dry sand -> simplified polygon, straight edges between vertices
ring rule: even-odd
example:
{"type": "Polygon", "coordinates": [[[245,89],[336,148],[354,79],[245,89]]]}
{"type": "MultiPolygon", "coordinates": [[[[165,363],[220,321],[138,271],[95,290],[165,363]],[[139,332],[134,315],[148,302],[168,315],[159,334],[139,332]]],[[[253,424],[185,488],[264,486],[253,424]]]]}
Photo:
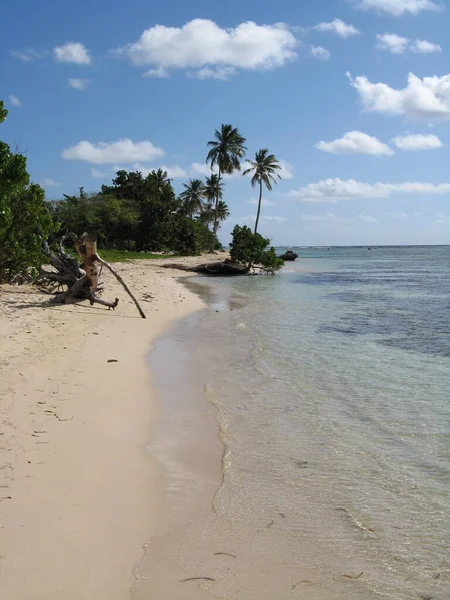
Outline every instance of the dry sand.
{"type": "Polygon", "coordinates": [[[146,450],[159,407],[151,389],[146,357],[152,342],[171,322],[205,306],[202,300],[177,281],[182,273],[160,268],[153,260],[118,264],[121,273],[142,304],[148,319],[141,319],[131,301],[109,273],[104,273],[105,299],[120,297],[116,312],[86,303],[62,306],[48,305],[48,297],[30,286],[0,288],[0,597],[10,600],[122,600],[131,597],[136,581],[134,567],[142,557],[144,543],[163,530],[161,469],[146,450]]]}

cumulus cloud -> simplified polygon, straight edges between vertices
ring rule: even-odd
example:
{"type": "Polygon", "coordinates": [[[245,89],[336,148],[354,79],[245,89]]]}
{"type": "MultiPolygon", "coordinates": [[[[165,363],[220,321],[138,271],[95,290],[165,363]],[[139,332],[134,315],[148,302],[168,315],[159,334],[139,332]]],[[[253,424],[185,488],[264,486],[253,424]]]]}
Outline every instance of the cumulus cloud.
{"type": "Polygon", "coordinates": [[[53,48],[53,53],[54,57],[57,62],[70,63],[82,65],[83,64],[91,64],[91,59],[88,50],[83,44],[76,42],[69,42],[63,45],[53,48]]]}
{"type": "Polygon", "coordinates": [[[340,19],[336,17],[333,21],[329,22],[322,22],[312,28],[318,31],[329,32],[334,32],[340,37],[345,39],[346,38],[360,34],[360,31],[353,26],[354,25],[347,24],[340,19]]]}
{"type": "Polygon", "coordinates": [[[344,134],[344,136],[329,142],[321,141],[316,144],[316,148],[323,151],[335,154],[368,154],[380,156],[381,155],[391,155],[394,153],[390,148],[375,137],[359,131],[352,131],[344,134]]]}
{"type": "Polygon", "coordinates": [[[363,10],[374,10],[381,13],[389,14],[393,16],[401,16],[405,14],[416,15],[424,11],[435,10],[433,11],[441,10],[441,6],[432,0],[349,0],[359,8],[363,10]]]}
{"type": "MultiPolygon", "coordinates": [[[[192,162],[189,170],[192,175],[199,175],[203,176],[208,177],[213,173],[217,174],[218,172],[217,167],[211,170],[210,165],[206,163],[192,162]]],[[[242,176],[242,171],[234,171],[232,175],[225,174],[221,175],[225,178],[236,178],[242,176]]]]}
{"type": "Polygon", "coordinates": [[[440,45],[424,40],[417,39],[411,44],[409,38],[390,33],[376,35],[378,42],[376,48],[389,51],[393,54],[403,54],[408,49],[416,53],[424,54],[428,54],[442,51],[440,45]]]}
{"type": "Polygon", "coordinates": [[[280,158],[279,163],[281,167],[282,168],[278,170],[278,172],[282,179],[287,180],[289,180],[294,179],[293,168],[289,163],[281,159],[280,158]]]}
{"type": "Polygon", "coordinates": [[[181,167],[177,165],[173,166],[157,165],[159,166],[147,166],[137,163],[131,168],[135,171],[139,171],[145,176],[151,173],[151,172],[160,168],[164,171],[166,171],[169,179],[187,178],[188,174],[186,170],[181,167]]]}
{"type": "Polygon", "coordinates": [[[312,45],[309,48],[309,54],[315,58],[322,60],[328,60],[331,56],[330,52],[326,49],[320,46],[316,46],[312,45]]]}
{"type": "Polygon", "coordinates": [[[89,79],[88,79],[69,78],[68,81],[69,85],[73,88],[81,91],[85,89],[89,84],[92,81],[89,79]]]}
{"type": "Polygon", "coordinates": [[[422,134],[410,134],[412,135],[398,136],[394,137],[392,141],[397,147],[403,150],[413,151],[434,149],[442,147],[443,145],[440,139],[436,135],[430,134],[426,135],[422,134]]]}
{"type": "Polygon", "coordinates": [[[450,183],[445,183],[437,184],[418,182],[409,182],[392,184],[379,182],[373,183],[359,182],[353,179],[343,180],[337,178],[331,179],[332,178],[313,183],[297,190],[291,191],[288,195],[303,202],[337,202],[341,200],[375,198],[385,198],[397,193],[404,194],[424,194],[433,195],[450,193],[450,183]]]}
{"type": "Polygon", "coordinates": [[[47,187],[55,187],[61,185],[59,182],[57,182],[51,178],[44,178],[43,183],[44,186],[47,187]]]}
{"type": "Polygon", "coordinates": [[[412,46],[411,45],[411,50],[417,53],[424,54],[428,54],[432,53],[441,52],[442,50],[441,46],[437,44],[424,40],[416,40],[412,46]]]}
{"type": "Polygon", "coordinates": [[[180,27],[170,27],[162,25],[156,25],[144,31],[137,41],[115,51],[114,54],[127,56],[137,66],[151,65],[152,69],[193,69],[204,70],[198,77],[206,78],[221,72],[221,68],[244,69],[270,69],[282,66],[296,57],[296,49],[298,41],[287,26],[281,23],[270,25],[259,25],[251,21],[242,23],[231,29],[222,29],[215,22],[205,19],[195,19],[180,27]]]}
{"type": "Polygon", "coordinates": [[[351,74],[347,72],[350,83],[357,91],[365,109],[369,111],[393,115],[403,115],[415,118],[438,119],[445,119],[450,117],[450,75],[426,77],[422,79],[409,72],[407,86],[402,89],[395,89],[384,83],[371,83],[366,76],[359,76],[353,79],[351,74]]]}
{"type": "Polygon", "coordinates": [[[132,163],[136,161],[151,161],[163,156],[165,151],[155,146],[149,141],[133,142],[131,139],[125,138],[112,142],[100,142],[94,145],[88,141],[81,141],[77,145],[64,149],[62,153],[62,158],[70,160],[80,160],[99,165],[99,164],[132,163]]]}
{"type": "Polygon", "coordinates": [[[21,101],[17,96],[13,95],[9,95],[8,97],[9,101],[10,104],[15,107],[20,107],[22,106],[21,101]]]}
{"type": "Polygon", "coordinates": [[[409,43],[409,39],[395,34],[385,33],[387,34],[377,34],[376,38],[378,39],[377,48],[383,50],[387,50],[394,54],[402,54],[406,49],[409,43]]]}

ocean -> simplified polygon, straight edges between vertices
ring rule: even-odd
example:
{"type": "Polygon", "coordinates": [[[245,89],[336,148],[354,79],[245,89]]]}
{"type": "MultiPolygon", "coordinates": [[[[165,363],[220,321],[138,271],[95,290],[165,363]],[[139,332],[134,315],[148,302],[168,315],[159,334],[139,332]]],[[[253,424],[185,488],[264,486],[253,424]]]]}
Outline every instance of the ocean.
{"type": "Polygon", "coordinates": [[[183,350],[184,359],[196,370],[196,385],[202,385],[205,398],[215,407],[224,450],[222,480],[207,514],[176,528],[177,558],[155,552],[153,567],[161,561],[188,574],[189,568],[206,578],[195,581],[196,588],[170,598],[235,598],[244,600],[333,599],[449,600],[450,596],[450,247],[343,247],[337,248],[293,248],[301,255],[275,276],[190,279],[189,287],[208,298],[208,310],[183,323],[171,334],[183,350]]]}

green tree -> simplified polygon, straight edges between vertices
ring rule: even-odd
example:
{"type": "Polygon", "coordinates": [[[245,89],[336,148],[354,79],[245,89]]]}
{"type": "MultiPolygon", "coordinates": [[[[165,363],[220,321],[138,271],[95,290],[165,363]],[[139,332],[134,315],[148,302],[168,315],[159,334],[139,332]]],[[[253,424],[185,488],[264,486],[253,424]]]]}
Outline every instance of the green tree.
{"type": "Polygon", "coordinates": [[[248,160],[249,167],[243,173],[243,175],[252,174],[252,178],[251,180],[252,188],[259,184],[259,196],[257,212],[254,229],[256,235],[258,226],[262,201],[263,183],[270,192],[272,189],[272,182],[277,183],[276,178],[281,179],[280,175],[277,171],[282,168],[279,162],[273,154],[269,154],[268,149],[261,149],[255,153],[255,161],[248,160]]]}
{"type": "Polygon", "coordinates": [[[79,234],[85,232],[97,232],[99,245],[106,248],[117,247],[126,247],[133,238],[140,214],[127,200],[118,198],[112,195],[94,193],[87,195],[81,187],[79,196],[71,196],[65,195],[63,200],[50,202],[50,208],[55,220],[61,224],[62,228],[79,234]]]}
{"type": "MultiPolygon", "coordinates": [[[[44,201],[44,191],[39,185],[30,183],[30,178],[26,168],[26,158],[20,154],[11,152],[10,147],[0,140],[0,281],[9,281],[18,276],[26,275],[35,270],[41,264],[42,254],[41,250],[43,239],[46,239],[53,227],[53,223],[44,201]]],[[[4,107],[4,103],[0,100],[0,124],[6,119],[8,112],[4,107]]]]}
{"type": "Polygon", "coordinates": [[[236,225],[232,233],[232,241],[230,245],[230,253],[231,259],[234,263],[245,265],[248,271],[252,269],[260,269],[268,273],[273,274],[283,266],[284,262],[282,259],[278,258],[273,247],[267,248],[271,241],[257,233],[253,233],[249,227],[236,225]]]}
{"type": "Polygon", "coordinates": [[[186,215],[192,218],[193,216],[202,211],[204,205],[203,200],[205,196],[205,187],[202,181],[198,179],[190,179],[187,184],[183,184],[184,190],[179,197],[183,204],[183,209],[186,215]]]}
{"type": "MultiPolygon", "coordinates": [[[[219,185],[221,180],[222,174],[231,174],[236,170],[240,170],[241,166],[241,159],[244,157],[246,149],[245,144],[246,140],[240,133],[238,129],[228,124],[222,124],[221,130],[215,130],[215,139],[208,142],[209,151],[206,160],[210,165],[212,170],[216,165],[218,169],[218,179],[219,185]]],[[[215,215],[213,233],[216,234],[218,229],[218,208],[220,196],[216,194],[215,201],[215,215]]]]}
{"type": "Polygon", "coordinates": [[[181,207],[181,203],[177,198],[166,172],[160,169],[150,173],[145,177],[139,172],[133,172],[119,171],[111,186],[102,186],[101,194],[116,197],[122,200],[126,200],[132,208],[138,212],[139,216],[136,227],[135,236],[135,244],[137,250],[159,251],[170,247],[174,238],[176,226],[175,217],[181,207]]]}

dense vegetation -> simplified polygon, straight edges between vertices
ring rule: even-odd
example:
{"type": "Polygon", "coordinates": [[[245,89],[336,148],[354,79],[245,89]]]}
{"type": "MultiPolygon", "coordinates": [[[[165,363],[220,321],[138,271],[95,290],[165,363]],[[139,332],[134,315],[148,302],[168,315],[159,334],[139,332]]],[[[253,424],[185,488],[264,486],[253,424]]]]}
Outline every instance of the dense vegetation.
{"type": "Polygon", "coordinates": [[[77,196],[65,195],[63,199],[49,203],[50,211],[55,221],[61,225],[61,229],[79,232],[92,231],[97,233],[99,247],[152,252],[170,250],[182,255],[197,254],[218,244],[217,239],[204,220],[200,219],[202,207],[200,204],[194,207],[189,199],[177,197],[166,172],[159,169],[150,173],[145,177],[139,172],[118,171],[111,185],[103,185],[99,192],[88,194],[81,188],[77,196]]]}
{"type": "MultiPolygon", "coordinates": [[[[44,240],[56,241],[65,231],[97,233],[99,247],[103,249],[141,253],[171,251],[181,255],[194,255],[221,247],[216,236],[221,224],[231,214],[224,200],[224,175],[241,169],[241,161],[246,153],[245,139],[238,130],[230,125],[222,125],[208,145],[209,149],[206,160],[210,164],[211,174],[206,180],[192,179],[183,185],[183,191],[177,196],[167,173],[163,169],[154,170],[145,176],[140,172],[118,171],[111,185],[102,185],[99,191],[87,194],[82,187],[77,195],[64,195],[62,199],[45,202],[42,187],[31,183],[26,168],[26,158],[19,153],[13,153],[7,144],[0,142],[0,282],[31,274],[42,262],[41,248],[44,240]]],[[[258,234],[257,229],[261,206],[263,184],[270,190],[280,165],[274,156],[264,149],[257,152],[254,161],[248,161],[248,168],[243,174],[252,173],[252,185],[259,185],[260,193],[254,233],[247,227],[235,227],[230,245],[232,261],[251,267],[260,263],[271,273],[283,264],[276,257],[273,249],[267,250],[270,241],[258,234]]],[[[0,124],[8,114],[0,101],[0,124]]]]}
{"type": "MultiPolygon", "coordinates": [[[[8,145],[0,141],[0,281],[12,281],[25,275],[33,274],[42,260],[41,250],[42,246],[42,240],[47,238],[53,227],[52,219],[44,203],[44,191],[39,185],[30,183],[30,178],[26,168],[26,158],[21,154],[12,152],[8,145]]],[[[6,119],[8,112],[4,107],[4,103],[0,100],[0,124],[6,119]]]]}

